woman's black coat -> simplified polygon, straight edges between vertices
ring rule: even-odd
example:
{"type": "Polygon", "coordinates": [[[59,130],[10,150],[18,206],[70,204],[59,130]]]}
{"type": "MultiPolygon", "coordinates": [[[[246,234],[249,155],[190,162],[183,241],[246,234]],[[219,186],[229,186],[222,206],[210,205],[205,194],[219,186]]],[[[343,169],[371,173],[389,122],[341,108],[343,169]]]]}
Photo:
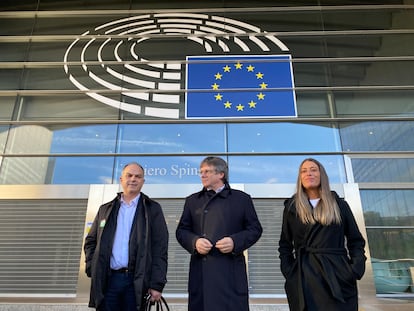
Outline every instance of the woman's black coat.
{"type": "Polygon", "coordinates": [[[293,197],[285,201],[282,230],[279,245],[279,249],[281,264],[281,270],[286,280],[285,287],[289,305],[291,311],[303,311],[324,310],[347,311],[358,310],[357,281],[364,275],[366,258],[364,254],[365,241],[358,228],[351,210],[347,202],[339,198],[336,193],[332,192],[338,203],[342,220],[342,224],[325,226],[318,223],[312,225],[302,224],[297,215],[293,197]]]}
{"type": "MultiPolygon", "coordinates": [[[[149,288],[162,292],[167,281],[166,279],[168,259],[168,231],[163,213],[161,207],[158,203],[141,192],[135,220],[134,220],[129,243],[129,260],[130,264],[129,268],[134,272],[134,284],[135,294],[137,301],[137,310],[140,310],[142,303],[142,298],[147,292],[149,288]]],[[[116,198],[100,207],[87,236],[84,245],[86,268],[86,273],[91,279],[91,289],[90,294],[89,307],[97,308],[103,301],[105,294],[105,290],[110,270],[110,259],[116,226],[116,222],[120,204],[120,193],[116,198]]]]}
{"type": "Polygon", "coordinates": [[[257,216],[251,197],[242,191],[231,189],[227,186],[220,192],[213,195],[204,190],[190,196],[186,199],[182,215],[176,231],[177,240],[191,255],[188,289],[189,293],[189,311],[244,311],[249,310],[248,295],[248,288],[245,259],[243,251],[253,245],[261,236],[262,228],[257,216]],[[233,253],[225,254],[214,248],[206,255],[200,255],[195,250],[195,243],[198,238],[204,237],[210,240],[213,245],[220,239],[227,236],[231,237],[235,243],[233,253]]]}

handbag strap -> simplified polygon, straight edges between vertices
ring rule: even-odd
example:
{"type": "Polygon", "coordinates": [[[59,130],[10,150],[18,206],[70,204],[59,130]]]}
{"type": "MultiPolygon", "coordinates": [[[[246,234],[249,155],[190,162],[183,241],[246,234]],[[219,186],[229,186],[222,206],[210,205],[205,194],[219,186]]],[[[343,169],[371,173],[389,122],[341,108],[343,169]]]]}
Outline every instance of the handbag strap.
{"type": "Polygon", "coordinates": [[[145,298],[145,311],[151,311],[153,306],[154,306],[156,311],[170,311],[170,309],[164,297],[162,295],[160,300],[153,303],[152,304],[150,300],[152,296],[148,295],[145,298]]]}

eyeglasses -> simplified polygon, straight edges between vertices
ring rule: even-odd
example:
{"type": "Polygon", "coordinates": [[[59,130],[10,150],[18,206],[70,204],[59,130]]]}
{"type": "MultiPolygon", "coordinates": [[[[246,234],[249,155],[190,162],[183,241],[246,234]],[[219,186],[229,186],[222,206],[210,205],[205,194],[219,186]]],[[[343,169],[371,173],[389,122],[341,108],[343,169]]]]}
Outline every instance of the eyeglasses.
{"type": "Polygon", "coordinates": [[[200,176],[203,175],[210,175],[216,173],[216,170],[211,169],[207,169],[205,170],[201,170],[198,172],[200,176]]]}

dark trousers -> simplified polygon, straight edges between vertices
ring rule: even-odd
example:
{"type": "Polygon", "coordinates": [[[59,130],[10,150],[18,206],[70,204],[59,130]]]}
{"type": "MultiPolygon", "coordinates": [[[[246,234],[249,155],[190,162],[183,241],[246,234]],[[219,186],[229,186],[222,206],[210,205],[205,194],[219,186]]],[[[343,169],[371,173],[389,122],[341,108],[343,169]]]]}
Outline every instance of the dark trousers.
{"type": "Polygon", "coordinates": [[[134,287],[133,282],[133,273],[122,272],[124,273],[111,273],[109,278],[108,287],[104,299],[103,305],[96,310],[100,311],[136,311],[136,303],[134,287]]]}

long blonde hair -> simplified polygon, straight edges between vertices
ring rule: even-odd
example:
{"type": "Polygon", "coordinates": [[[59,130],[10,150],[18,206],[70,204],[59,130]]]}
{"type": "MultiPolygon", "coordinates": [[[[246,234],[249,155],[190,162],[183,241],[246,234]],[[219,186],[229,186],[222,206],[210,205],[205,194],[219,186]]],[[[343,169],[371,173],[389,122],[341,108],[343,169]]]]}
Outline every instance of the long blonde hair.
{"type": "Polygon", "coordinates": [[[315,224],[317,221],[323,225],[339,224],[341,221],[340,211],[335,198],[331,192],[328,176],[324,167],[320,162],[312,158],[308,158],[303,160],[299,167],[299,171],[298,175],[296,188],[297,190],[295,198],[295,204],[298,216],[302,223],[307,224],[315,224]],[[319,167],[320,175],[319,195],[320,199],[317,205],[313,210],[309,208],[309,199],[301,181],[301,170],[303,165],[306,161],[310,161],[314,163],[319,167]]]}

